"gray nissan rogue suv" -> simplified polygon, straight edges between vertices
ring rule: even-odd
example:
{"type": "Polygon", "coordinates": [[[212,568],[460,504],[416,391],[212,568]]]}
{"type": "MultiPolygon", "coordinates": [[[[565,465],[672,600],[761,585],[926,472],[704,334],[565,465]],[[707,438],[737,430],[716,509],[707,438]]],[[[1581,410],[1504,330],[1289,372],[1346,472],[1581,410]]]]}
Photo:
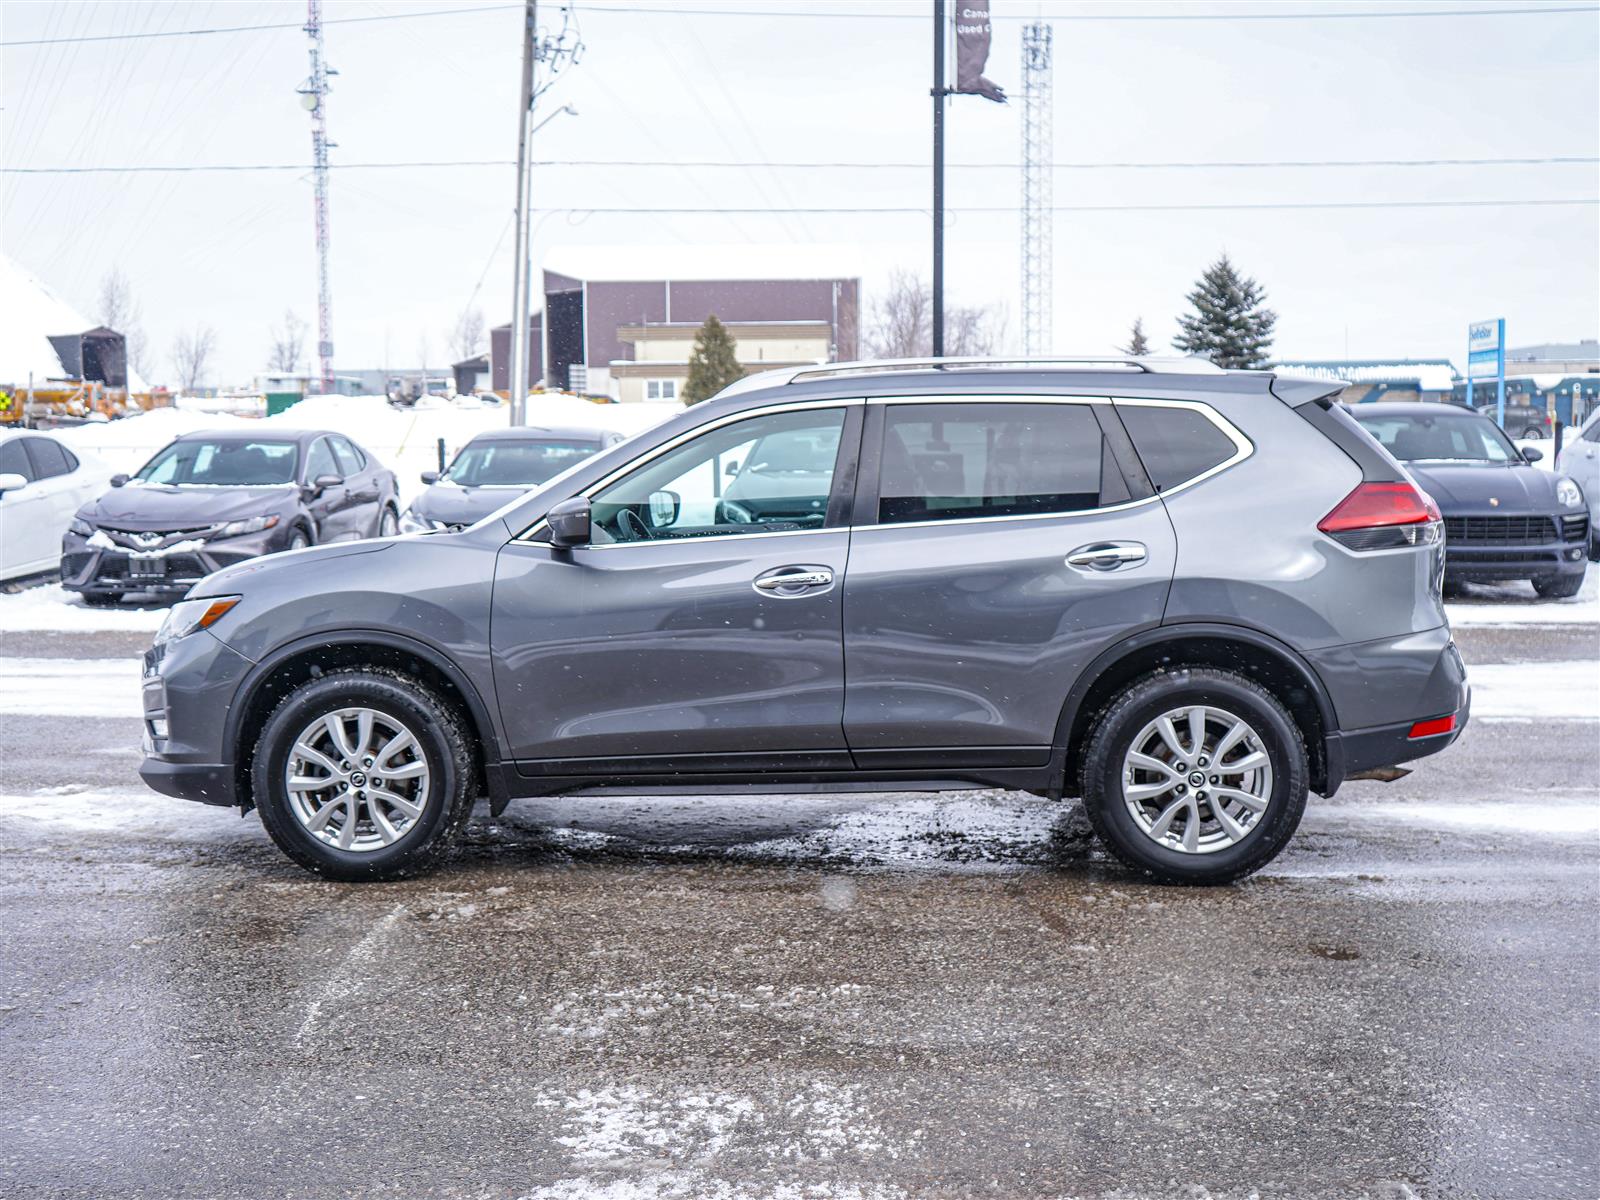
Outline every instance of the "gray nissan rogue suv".
{"type": "Polygon", "coordinates": [[[837,363],[753,376],[649,431],[599,453],[463,531],[329,546],[251,561],[208,576],[172,612],[144,661],[145,781],[169,795],[259,811],[270,835],[295,861],[335,879],[390,879],[434,864],[484,794],[497,815],[513,798],[549,795],[1007,788],[1081,798],[1101,838],[1124,863],[1164,881],[1221,884],[1259,869],[1280,851],[1299,823],[1309,790],[1330,796],[1346,778],[1443,750],[1466,723],[1470,689],[1440,601],[1443,548],[1439,512],[1402,468],[1333,401],[1339,385],[1181,361],[837,363]]]}

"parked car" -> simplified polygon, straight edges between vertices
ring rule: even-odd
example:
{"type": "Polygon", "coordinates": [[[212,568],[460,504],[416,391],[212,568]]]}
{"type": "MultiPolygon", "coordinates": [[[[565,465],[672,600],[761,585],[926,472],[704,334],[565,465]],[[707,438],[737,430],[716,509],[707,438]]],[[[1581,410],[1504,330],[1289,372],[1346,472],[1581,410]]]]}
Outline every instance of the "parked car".
{"type": "Polygon", "coordinates": [[[1584,494],[1572,479],[1531,465],[1543,457],[1539,449],[1518,450],[1490,418],[1439,405],[1411,403],[1378,403],[1355,408],[1356,419],[1397,459],[1405,464],[1418,484],[1434,499],[1443,514],[1446,538],[1445,578],[1447,582],[1528,579],[1541,597],[1570,597],[1582,587],[1591,524],[1584,494]]]}
{"type": "Polygon", "coordinates": [[[522,796],[1001,787],[1081,797],[1100,837],[1128,864],[1161,880],[1220,884],[1265,866],[1293,835],[1310,789],[1329,796],[1349,777],[1443,750],[1468,720],[1469,686],[1441,604],[1442,523],[1434,506],[1334,399],[1342,384],[1138,358],[1102,364],[835,364],[759,374],[573,469],[465,531],[324,548],[216,572],[172,610],[144,666],[145,781],[171,796],[257,809],[276,844],[303,866],[338,879],[392,878],[435,862],[485,792],[495,813],[522,796]],[[741,495],[718,494],[733,461],[741,495]]]}
{"type": "MultiPolygon", "coordinates": [[[[1542,407],[1532,405],[1522,400],[1514,402],[1508,399],[1505,408],[1502,429],[1512,438],[1523,440],[1539,440],[1552,436],[1553,424],[1549,413],[1542,407]]],[[[1499,425],[1498,401],[1476,405],[1476,411],[1499,425]]]]}
{"type": "Polygon", "coordinates": [[[27,430],[0,428],[0,582],[51,572],[58,566],[60,539],[80,506],[104,490],[111,476],[111,468],[93,456],[69,449],[59,439],[27,430]]]}
{"type": "Polygon", "coordinates": [[[1575,481],[1580,487],[1588,503],[1589,515],[1589,541],[1588,556],[1591,561],[1600,561],[1600,407],[1576,429],[1569,431],[1557,461],[1557,470],[1575,481]]]}
{"type": "Polygon", "coordinates": [[[606,430],[519,426],[483,432],[461,449],[443,472],[424,472],[421,478],[427,489],[401,514],[399,528],[404,533],[460,530],[502,507],[515,494],[539,486],[574,464],[623,439],[621,434],[606,430]]]}
{"type": "Polygon", "coordinates": [[[399,526],[395,475],[346,436],[325,431],[259,431],[248,429],[191,433],[178,438],[154,455],[133,477],[114,475],[111,489],[78,510],[62,540],[60,566],[63,585],[95,601],[116,601],[129,591],[177,596],[214,571],[258,556],[325,543],[394,535],[399,526]]]}

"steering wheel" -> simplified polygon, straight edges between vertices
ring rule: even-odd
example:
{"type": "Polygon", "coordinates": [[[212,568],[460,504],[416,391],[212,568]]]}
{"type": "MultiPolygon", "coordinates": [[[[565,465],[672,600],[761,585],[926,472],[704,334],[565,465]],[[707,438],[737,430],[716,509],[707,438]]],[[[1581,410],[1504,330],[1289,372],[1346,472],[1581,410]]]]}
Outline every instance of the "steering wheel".
{"type": "Polygon", "coordinates": [[[631,508],[623,508],[618,511],[617,520],[618,529],[624,541],[639,541],[653,539],[653,532],[644,520],[631,508]]]}

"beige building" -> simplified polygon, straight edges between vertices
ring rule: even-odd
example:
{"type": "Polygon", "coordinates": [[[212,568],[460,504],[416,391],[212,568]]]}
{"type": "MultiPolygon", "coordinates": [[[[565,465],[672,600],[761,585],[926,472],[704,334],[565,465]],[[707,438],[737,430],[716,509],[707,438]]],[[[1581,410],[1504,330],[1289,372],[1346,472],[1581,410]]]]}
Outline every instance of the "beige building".
{"type": "MultiPolygon", "coordinates": [[[[613,360],[607,365],[617,398],[623,402],[672,400],[681,399],[699,323],[688,322],[651,322],[619,326],[616,337],[632,351],[626,358],[613,360]]],[[[832,327],[828,320],[798,320],[790,321],[727,321],[724,326],[735,342],[735,356],[747,374],[782,367],[792,367],[828,362],[832,356],[832,327]]]]}

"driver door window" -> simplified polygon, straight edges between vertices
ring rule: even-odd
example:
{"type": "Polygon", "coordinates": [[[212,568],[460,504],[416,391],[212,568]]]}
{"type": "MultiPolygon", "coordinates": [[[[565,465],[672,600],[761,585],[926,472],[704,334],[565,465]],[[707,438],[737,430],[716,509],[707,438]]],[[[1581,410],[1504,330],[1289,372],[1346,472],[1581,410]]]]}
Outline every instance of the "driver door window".
{"type": "Polygon", "coordinates": [[[650,461],[597,492],[591,499],[593,543],[601,544],[824,528],[847,409],[834,407],[757,416],[712,430],[650,461]]]}

